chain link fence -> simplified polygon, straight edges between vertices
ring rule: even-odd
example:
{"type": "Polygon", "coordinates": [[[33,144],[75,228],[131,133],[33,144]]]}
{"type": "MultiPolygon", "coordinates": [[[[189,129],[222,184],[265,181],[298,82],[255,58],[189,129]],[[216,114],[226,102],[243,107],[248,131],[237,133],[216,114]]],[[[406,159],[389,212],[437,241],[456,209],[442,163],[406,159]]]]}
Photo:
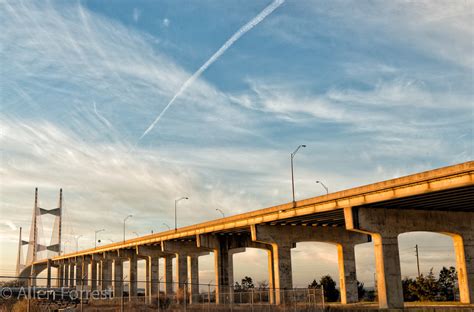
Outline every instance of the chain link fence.
{"type": "Polygon", "coordinates": [[[324,294],[322,289],[271,289],[265,288],[235,289],[231,287],[222,287],[218,288],[212,284],[171,283],[171,285],[158,280],[153,286],[149,281],[136,281],[137,287],[130,287],[130,282],[122,280],[99,281],[85,278],[79,279],[74,279],[72,286],[64,286],[64,280],[60,288],[60,281],[54,278],[49,279],[39,277],[35,279],[0,276],[0,312],[77,311],[83,312],[142,311],[256,311],[322,311],[324,307],[324,294]]]}

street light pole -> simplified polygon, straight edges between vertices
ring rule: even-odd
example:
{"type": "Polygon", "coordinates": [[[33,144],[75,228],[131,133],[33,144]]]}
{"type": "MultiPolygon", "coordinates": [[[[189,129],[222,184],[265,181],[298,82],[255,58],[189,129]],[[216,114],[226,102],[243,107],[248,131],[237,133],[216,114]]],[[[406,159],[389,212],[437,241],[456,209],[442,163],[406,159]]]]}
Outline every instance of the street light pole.
{"type": "Polygon", "coordinates": [[[98,247],[97,246],[97,234],[100,232],[105,231],[105,229],[99,229],[101,230],[96,230],[95,233],[94,239],[95,243],[95,247],[94,248],[98,247]]]}
{"type": "Polygon", "coordinates": [[[125,237],[126,221],[130,218],[134,216],[130,214],[131,215],[128,215],[125,219],[124,217],[123,224],[123,241],[125,241],[125,237]]]}
{"type": "Polygon", "coordinates": [[[316,183],[321,185],[326,191],[326,196],[329,192],[328,187],[321,181],[317,180],[319,181],[316,181],[316,183]]]}
{"type": "Polygon", "coordinates": [[[177,231],[177,203],[182,200],[187,200],[190,198],[186,197],[182,197],[180,198],[175,200],[175,231],[177,231]]]}
{"type": "Polygon", "coordinates": [[[225,214],[224,213],[221,209],[217,208],[215,210],[220,212],[221,213],[223,218],[225,218],[225,214]]]}
{"type": "Polygon", "coordinates": [[[293,161],[296,154],[301,147],[305,148],[307,146],[305,145],[299,145],[293,153],[291,153],[291,169],[292,187],[292,194],[293,204],[294,206],[296,202],[295,197],[295,193],[294,176],[294,168],[293,161]]]}

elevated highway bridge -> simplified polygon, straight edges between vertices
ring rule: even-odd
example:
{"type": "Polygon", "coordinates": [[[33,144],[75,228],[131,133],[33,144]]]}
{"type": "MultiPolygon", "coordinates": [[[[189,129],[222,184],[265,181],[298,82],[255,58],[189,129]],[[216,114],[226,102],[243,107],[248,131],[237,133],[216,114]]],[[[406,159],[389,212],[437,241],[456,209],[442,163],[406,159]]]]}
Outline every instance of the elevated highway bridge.
{"type": "MultiPolygon", "coordinates": [[[[179,289],[188,281],[198,285],[198,256],[213,252],[215,260],[216,290],[216,301],[222,300],[219,296],[233,285],[233,273],[232,255],[248,247],[265,249],[269,254],[269,284],[272,304],[283,303],[284,289],[292,289],[291,249],[299,242],[314,241],[334,243],[338,247],[339,277],[342,304],[358,302],[354,246],[358,244],[373,240],[376,265],[377,287],[380,308],[400,308],[404,305],[402,292],[400,263],[397,236],[402,233],[416,231],[428,231],[442,233],[453,237],[461,303],[474,303],[474,161],[464,163],[437,169],[311,198],[245,213],[97,247],[34,262],[21,272],[21,277],[30,277],[33,281],[40,272],[47,269],[49,286],[51,282],[51,268],[56,267],[58,271],[58,286],[75,286],[81,283],[81,272],[86,272],[91,266],[92,288],[112,289],[115,294],[122,294],[123,261],[130,261],[130,296],[137,293],[137,259],[145,259],[147,268],[146,281],[146,295],[151,298],[158,295],[158,260],[164,258],[166,292],[172,292],[172,258],[176,258],[175,267],[179,289]]],[[[191,286],[191,293],[199,292],[199,287],[191,286]]]]}

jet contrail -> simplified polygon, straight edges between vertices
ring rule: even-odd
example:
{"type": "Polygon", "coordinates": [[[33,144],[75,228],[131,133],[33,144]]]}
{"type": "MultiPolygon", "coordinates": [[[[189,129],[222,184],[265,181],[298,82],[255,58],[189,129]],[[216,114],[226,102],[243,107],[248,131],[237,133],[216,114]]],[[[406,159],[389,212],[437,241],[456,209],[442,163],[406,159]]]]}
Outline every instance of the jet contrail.
{"type": "Polygon", "coordinates": [[[144,137],[151,131],[168,109],[174,102],[178,96],[179,96],[211,65],[229,48],[242,36],[258,24],[282,4],[285,0],[276,0],[268,6],[263,10],[255,17],[250,21],[242,27],[233,35],[220,47],[218,51],[213,54],[190,78],[188,78],[169,102],[149,127],[145,131],[141,136],[140,140],[144,137]]]}

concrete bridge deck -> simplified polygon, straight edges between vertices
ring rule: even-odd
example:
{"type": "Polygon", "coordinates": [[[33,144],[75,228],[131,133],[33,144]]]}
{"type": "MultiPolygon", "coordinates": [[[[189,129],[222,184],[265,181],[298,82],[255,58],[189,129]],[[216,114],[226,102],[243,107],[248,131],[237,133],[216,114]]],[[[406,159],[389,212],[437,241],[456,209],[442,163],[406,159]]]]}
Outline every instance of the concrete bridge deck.
{"type": "MultiPolygon", "coordinates": [[[[22,276],[36,276],[42,269],[53,267],[64,268],[68,265],[69,271],[100,262],[105,262],[106,272],[98,275],[109,277],[112,271],[108,263],[112,261],[117,268],[124,260],[134,262],[139,257],[146,257],[148,264],[152,265],[148,271],[150,283],[157,278],[157,259],[162,257],[169,262],[166,270],[171,270],[170,257],[176,257],[179,284],[186,281],[190,274],[196,282],[197,258],[202,253],[214,252],[217,287],[217,292],[233,284],[232,276],[232,254],[246,247],[262,248],[269,252],[269,276],[270,286],[274,291],[273,303],[278,304],[282,295],[278,290],[292,288],[291,261],[291,250],[298,241],[320,241],[333,243],[338,246],[341,298],[343,303],[357,302],[357,296],[354,245],[373,240],[375,247],[377,279],[380,308],[403,308],[403,299],[397,237],[401,233],[413,231],[432,231],[450,235],[453,239],[456,255],[461,301],[465,303],[473,303],[474,296],[474,161],[410,175],[329,194],[219,219],[98,247],[35,262],[23,271],[22,276]]],[[[150,297],[156,291],[151,284],[148,291],[150,297]]],[[[74,278],[63,276],[70,284],[74,278]]],[[[166,280],[171,282],[169,271],[166,280]]],[[[130,272],[134,277],[137,272],[130,272]]]]}

